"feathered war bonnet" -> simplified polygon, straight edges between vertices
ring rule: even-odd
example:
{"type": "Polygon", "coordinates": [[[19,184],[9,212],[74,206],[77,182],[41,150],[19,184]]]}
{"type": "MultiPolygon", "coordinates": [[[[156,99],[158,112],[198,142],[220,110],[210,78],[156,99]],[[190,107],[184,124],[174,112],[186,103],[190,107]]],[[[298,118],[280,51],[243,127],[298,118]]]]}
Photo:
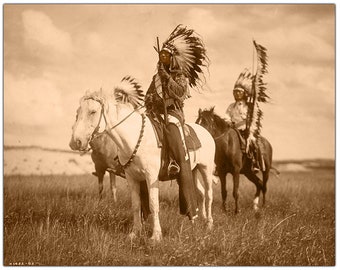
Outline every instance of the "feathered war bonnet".
{"type": "Polygon", "coordinates": [[[144,94],[141,86],[137,81],[136,79],[130,76],[125,76],[121,81],[115,88],[114,86],[114,96],[117,102],[120,103],[130,103],[134,108],[135,109],[144,104],[144,94]]]}
{"type": "Polygon", "coordinates": [[[252,89],[253,77],[249,70],[246,67],[243,72],[241,72],[236,82],[235,83],[233,91],[237,90],[244,91],[246,95],[246,96],[250,96],[252,93],[252,89]]]}
{"type": "Polygon", "coordinates": [[[203,69],[204,68],[208,69],[209,63],[209,59],[206,54],[206,49],[204,44],[202,40],[194,30],[188,29],[180,24],[173,31],[165,42],[164,42],[161,50],[165,50],[169,52],[172,56],[171,58],[170,71],[181,71],[188,78],[190,87],[197,87],[202,85],[205,80],[203,69]]]}

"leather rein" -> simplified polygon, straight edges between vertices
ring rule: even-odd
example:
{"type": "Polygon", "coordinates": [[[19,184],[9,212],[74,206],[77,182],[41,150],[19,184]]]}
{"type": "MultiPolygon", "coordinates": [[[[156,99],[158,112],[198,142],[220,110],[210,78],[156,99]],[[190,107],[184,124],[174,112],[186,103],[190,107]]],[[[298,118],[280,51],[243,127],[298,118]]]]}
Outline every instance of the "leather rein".
{"type": "MultiPolygon", "coordinates": [[[[127,162],[124,165],[120,164],[119,158],[118,161],[120,165],[121,165],[123,169],[126,169],[131,163],[136,155],[141,143],[144,133],[146,118],[145,114],[143,113],[141,114],[142,118],[142,124],[138,140],[137,141],[135,148],[127,162]]],[[[100,128],[100,126],[101,118],[104,117],[105,122],[107,125],[107,121],[104,112],[104,105],[102,101],[103,100],[97,99],[94,97],[90,97],[86,99],[91,99],[100,103],[101,105],[101,113],[96,127],[91,135],[89,142],[89,143],[95,138],[101,135],[103,133],[97,133],[100,128]]],[[[115,128],[121,124],[126,120],[134,113],[140,109],[144,107],[144,105],[138,107],[131,112],[121,120],[115,125],[108,130],[111,130],[115,128]]],[[[114,140],[113,135],[105,129],[105,131],[109,136],[112,140],[114,140]]],[[[83,152],[83,154],[91,150],[90,146],[88,149],[83,152]]]]}

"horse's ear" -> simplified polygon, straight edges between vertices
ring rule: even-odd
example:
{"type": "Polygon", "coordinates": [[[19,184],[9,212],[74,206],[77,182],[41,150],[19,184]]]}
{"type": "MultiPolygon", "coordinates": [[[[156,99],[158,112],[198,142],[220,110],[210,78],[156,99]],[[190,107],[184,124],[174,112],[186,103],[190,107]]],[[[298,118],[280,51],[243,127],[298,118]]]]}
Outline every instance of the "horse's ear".
{"type": "Polygon", "coordinates": [[[201,115],[202,111],[201,107],[200,109],[199,107],[198,114],[201,115]]]}
{"type": "Polygon", "coordinates": [[[214,112],[214,110],[215,106],[214,106],[210,108],[210,112],[214,112]]]}

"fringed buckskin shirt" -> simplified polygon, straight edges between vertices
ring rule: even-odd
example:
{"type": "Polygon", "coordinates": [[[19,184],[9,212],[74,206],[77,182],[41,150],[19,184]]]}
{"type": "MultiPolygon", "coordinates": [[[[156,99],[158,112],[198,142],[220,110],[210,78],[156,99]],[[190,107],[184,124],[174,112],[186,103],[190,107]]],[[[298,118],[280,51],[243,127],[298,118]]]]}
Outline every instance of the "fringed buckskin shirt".
{"type": "Polygon", "coordinates": [[[173,109],[179,112],[183,113],[183,101],[187,98],[188,94],[188,86],[187,79],[182,73],[178,73],[174,72],[170,76],[161,82],[160,76],[157,74],[155,74],[151,83],[147,91],[145,98],[145,105],[147,109],[152,111],[158,114],[164,114],[163,92],[165,94],[164,101],[167,109],[173,109]]]}

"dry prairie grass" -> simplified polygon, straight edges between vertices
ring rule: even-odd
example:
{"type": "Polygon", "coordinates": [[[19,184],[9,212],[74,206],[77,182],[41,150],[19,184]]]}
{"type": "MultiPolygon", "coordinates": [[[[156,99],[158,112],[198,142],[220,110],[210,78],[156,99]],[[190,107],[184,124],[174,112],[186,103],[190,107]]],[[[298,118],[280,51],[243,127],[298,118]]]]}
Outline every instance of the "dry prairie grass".
{"type": "MultiPolygon", "coordinates": [[[[69,266],[89,265],[142,266],[148,265],[159,266],[241,266],[330,266],[335,265],[335,170],[319,170],[321,171],[283,173],[279,179],[271,177],[268,186],[267,204],[256,216],[252,209],[252,199],[256,188],[242,176],[240,186],[240,204],[241,214],[233,215],[234,203],[231,193],[232,188],[231,179],[228,177],[228,212],[224,213],[221,208],[220,185],[214,186],[214,201],[213,206],[214,230],[207,232],[203,224],[199,222],[192,227],[185,217],[179,216],[177,197],[177,184],[168,182],[161,184],[160,205],[160,218],[163,231],[163,239],[160,244],[152,245],[148,240],[152,229],[146,224],[141,236],[134,242],[128,241],[126,237],[132,225],[129,196],[126,184],[123,179],[118,180],[118,202],[114,204],[107,191],[102,201],[98,201],[97,179],[91,175],[75,176],[9,176],[4,178],[4,265],[22,265],[69,266]]],[[[108,181],[105,186],[108,191],[108,181]]]]}

